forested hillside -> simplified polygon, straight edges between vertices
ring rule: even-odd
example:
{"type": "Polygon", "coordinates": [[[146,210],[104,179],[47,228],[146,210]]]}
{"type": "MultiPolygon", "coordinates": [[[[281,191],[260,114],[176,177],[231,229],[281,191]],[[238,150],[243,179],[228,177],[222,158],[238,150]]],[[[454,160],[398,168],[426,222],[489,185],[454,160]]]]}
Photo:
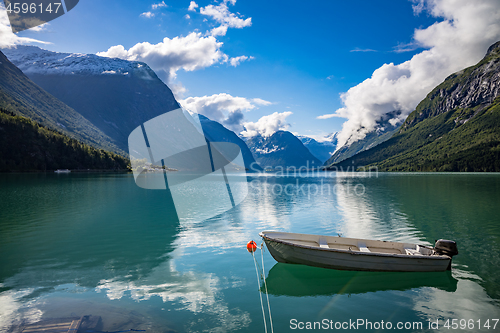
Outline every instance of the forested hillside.
{"type": "Polygon", "coordinates": [[[118,155],[102,150],[80,142],[56,131],[43,126],[30,119],[6,110],[0,109],[0,154],[0,172],[17,171],[43,171],[61,169],[89,169],[126,170],[130,160],[118,155]]]}

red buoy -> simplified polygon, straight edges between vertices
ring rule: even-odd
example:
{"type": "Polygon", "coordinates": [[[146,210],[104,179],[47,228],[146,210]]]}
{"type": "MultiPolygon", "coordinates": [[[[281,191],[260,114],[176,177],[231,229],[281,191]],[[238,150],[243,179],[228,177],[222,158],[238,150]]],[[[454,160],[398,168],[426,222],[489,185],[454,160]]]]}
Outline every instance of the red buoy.
{"type": "Polygon", "coordinates": [[[252,240],[247,243],[247,248],[248,252],[252,253],[256,251],[257,247],[257,245],[255,241],[252,240]]]}

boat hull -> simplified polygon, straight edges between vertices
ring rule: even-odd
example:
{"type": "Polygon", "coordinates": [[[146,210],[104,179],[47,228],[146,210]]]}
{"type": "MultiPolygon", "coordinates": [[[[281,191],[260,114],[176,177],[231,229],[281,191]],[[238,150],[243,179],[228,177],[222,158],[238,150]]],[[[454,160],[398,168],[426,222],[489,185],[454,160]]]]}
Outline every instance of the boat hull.
{"type": "Polygon", "coordinates": [[[366,253],[358,251],[351,251],[321,248],[291,244],[285,241],[275,240],[261,234],[270,253],[276,261],[284,263],[301,264],[318,267],[342,270],[369,271],[419,272],[429,272],[444,271],[450,268],[451,258],[447,256],[414,256],[397,254],[366,253]]]}

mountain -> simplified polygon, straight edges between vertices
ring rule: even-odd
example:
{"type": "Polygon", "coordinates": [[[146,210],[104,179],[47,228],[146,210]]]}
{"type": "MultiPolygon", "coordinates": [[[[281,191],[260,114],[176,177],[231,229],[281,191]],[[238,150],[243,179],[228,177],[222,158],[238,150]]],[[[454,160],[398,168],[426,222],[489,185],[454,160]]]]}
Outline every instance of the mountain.
{"type": "Polygon", "coordinates": [[[202,115],[199,115],[200,122],[203,129],[205,135],[209,141],[214,142],[229,142],[237,144],[240,147],[246,168],[250,171],[261,171],[262,169],[256,162],[250,150],[244,141],[240,138],[232,131],[226,128],[218,122],[210,120],[210,119],[202,115]]]}
{"type": "Polygon", "coordinates": [[[397,112],[387,113],[387,118],[379,121],[378,122],[375,130],[366,134],[366,136],[362,139],[342,146],[332,155],[326,160],[325,165],[330,165],[344,160],[358,153],[376,146],[392,137],[398,130],[400,125],[392,125],[389,121],[397,112]]]}
{"type": "Polygon", "coordinates": [[[298,137],[304,145],[311,153],[314,156],[322,162],[327,161],[332,155],[335,151],[337,142],[337,133],[333,133],[327,137],[327,141],[320,142],[312,138],[305,136],[298,136],[298,137]]]}
{"type": "Polygon", "coordinates": [[[61,169],[89,169],[126,170],[129,162],[127,158],[92,147],[41,125],[31,119],[0,109],[0,153],[0,172],[13,171],[43,171],[61,169]]]}
{"type": "Polygon", "coordinates": [[[128,150],[128,137],[132,130],[146,121],[159,115],[180,107],[170,89],[160,80],[149,66],[141,62],[101,57],[89,54],[80,54],[60,53],[48,51],[32,46],[16,46],[18,47],[3,50],[9,60],[22,70],[31,80],[51,94],[72,108],[115,142],[118,147],[126,151],[128,150]]]}
{"type": "Polygon", "coordinates": [[[256,160],[263,169],[273,169],[279,167],[294,167],[298,168],[303,166],[310,167],[318,167],[322,165],[321,161],[312,155],[310,151],[304,146],[300,140],[291,133],[287,131],[278,131],[268,137],[264,137],[259,135],[248,139],[246,143],[256,160]]]}
{"type": "Polygon", "coordinates": [[[431,92],[427,96],[407,118],[397,133],[387,141],[373,148],[356,155],[332,166],[334,168],[353,166],[376,166],[383,171],[500,171],[500,41],[490,47],[485,56],[478,64],[451,75],[431,92]]]}
{"type": "Polygon", "coordinates": [[[3,110],[27,117],[47,127],[63,133],[71,137],[96,147],[124,154],[124,151],[120,149],[114,140],[109,137],[99,129],[77,112],[41,88],[28,78],[22,71],[9,61],[4,54],[0,51],[0,106],[3,110]]]}

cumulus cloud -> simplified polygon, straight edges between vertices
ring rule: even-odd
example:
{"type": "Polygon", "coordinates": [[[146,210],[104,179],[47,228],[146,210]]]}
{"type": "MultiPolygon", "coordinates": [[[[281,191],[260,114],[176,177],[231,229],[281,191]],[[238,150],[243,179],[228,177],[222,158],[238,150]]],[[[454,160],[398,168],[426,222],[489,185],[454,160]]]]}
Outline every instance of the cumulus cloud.
{"type": "MultiPolygon", "coordinates": [[[[160,8],[165,8],[169,6],[163,1],[162,2],[154,4],[151,5],[152,10],[156,10],[160,8]]],[[[155,17],[155,13],[154,13],[150,11],[140,14],[140,17],[151,18],[155,17]]]]}
{"type": "Polygon", "coordinates": [[[239,57],[234,57],[229,59],[229,63],[234,67],[238,66],[241,62],[248,60],[251,60],[255,58],[251,56],[250,57],[246,56],[237,56],[239,57]]]}
{"type": "Polygon", "coordinates": [[[171,39],[165,37],[163,41],[157,44],[151,44],[147,42],[139,43],[127,50],[121,45],[110,47],[107,51],[97,53],[97,55],[107,57],[146,62],[160,77],[165,82],[175,78],[178,70],[182,68],[186,71],[192,71],[210,66],[216,63],[227,62],[228,56],[220,50],[223,43],[218,41],[212,36],[204,36],[200,33],[193,32],[184,37],[175,37],[171,39]]]}
{"type": "Polygon", "coordinates": [[[227,32],[228,26],[224,25],[221,25],[221,26],[214,28],[211,30],[210,35],[214,36],[225,36],[227,32]]]}
{"type": "Polygon", "coordinates": [[[237,133],[244,129],[242,123],[244,116],[243,112],[252,110],[260,106],[270,105],[272,103],[258,98],[250,99],[239,97],[224,93],[209,96],[195,97],[189,97],[178,102],[187,110],[201,114],[224,125],[237,133]]]}
{"type": "Polygon", "coordinates": [[[153,10],[155,10],[159,8],[166,7],[167,7],[167,5],[164,1],[160,2],[162,3],[152,4],[152,6],[151,6],[153,10]]]}
{"type": "Polygon", "coordinates": [[[140,17],[151,18],[155,16],[155,14],[149,11],[147,12],[145,12],[141,14],[140,13],[140,17]]]}
{"type": "Polygon", "coordinates": [[[412,0],[413,3],[412,8],[415,15],[418,15],[424,10],[425,6],[425,0],[412,0]]]}
{"type": "MultiPolygon", "coordinates": [[[[178,70],[192,71],[224,63],[234,67],[244,62],[255,58],[243,55],[235,57],[230,57],[221,50],[223,43],[217,40],[217,36],[224,36],[230,27],[240,28],[251,25],[251,18],[244,20],[229,11],[228,4],[234,5],[237,0],[225,0],[217,6],[209,5],[199,9],[202,14],[212,18],[222,24],[203,34],[196,31],[185,36],[180,36],[172,38],[165,37],[162,42],[155,44],[147,42],[138,43],[127,50],[123,45],[116,45],[111,47],[106,51],[97,53],[98,56],[145,62],[153,69],[161,80],[168,84],[177,98],[183,98],[186,88],[179,82],[175,82],[178,70]]],[[[164,1],[151,5],[153,10],[167,6],[164,1]]],[[[199,7],[195,1],[191,1],[187,10],[194,11],[199,7]]],[[[146,18],[151,18],[155,16],[155,12],[149,11],[139,15],[146,18]]],[[[186,13],[185,18],[190,20],[190,15],[186,13]]],[[[233,123],[238,119],[233,117],[233,123]]]]}
{"type": "MultiPolygon", "coordinates": [[[[217,6],[210,5],[200,9],[204,14],[223,24],[204,34],[200,32],[193,32],[184,37],[166,38],[158,44],[151,44],[147,42],[139,43],[126,50],[123,45],[116,45],[111,47],[106,51],[97,53],[99,56],[146,62],[164,82],[174,87],[179,86],[178,92],[182,94],[186,89],[174,82],[178,70],[192,71],[223,63],[235,67],[243,62],[255,58],[243,55],[231,58],[221,51],[222,44],[216,37],[225,35],[229,27],[240,28],[251,25],[251,17],[243,21],[227,9],[227,3],[234,5],[236,1],[226,0],[217,6]]],[[[140,15],[150,19],[156,15],[152,12],[145,12],[140,15]]],[[[198,5],[192,0],[188,9],[194,12],[198,5]]],[[[152,5],[153,9],[168,6],[163,2],[152,5]]],[[[188,13],[185,18],[190,19],[188,13]]]]}
{"type": "Polygon", "coordinates": [[[488,47],[500,39],[500,2],[496,0],[421,0],[412,2],[415,15],[425,11],[440,21],[426,28],[415,30],[412,44],[426,49],[415,55],[409,60],[400,64],[385,64],[373,72],[371,77],[340,95],[344,106],[332,114],[317,117],[321,119],[340,117],[347,118],[338,137],[340,147],[364,138],[367,133],[377,128],[377,121],[388,118],[392,111],[401,111],[395,118],[391,119],[391,123],[400,124],[426,95],[449,75],[464,68],[475,64],[483,57],[488,47]]]}
{"type": "Polygon", "coordinates": [[[276,112],[272,114],[265,116],[261,117],[257,122],[247,122],[243,123],[245,130],[240,133],[243,137],[251,138],[258,135],[262,135],[264,137],[269,137],[277,131],[282,130],[286,130],[291,126],[286,122],[286,118],[292,114],[292,112],[289,111],[281,113],[276,112]]]}
{"type": "MultiPolygon", "coordinates": [[[[0,1],[0,48],[4,48],[9,47],[15,45],[32,43],[49,44],[50,43],[31,38],[24,37],[20,37],[13,33],[10,24],[6,10],[4,4],[0,1]]],[[[36,31],[40,31],[47,26],[47,22],[43,25],[30,29],[36,31]]]]}
{"type": "Polygon", "coordinates": [[[191,1],[189,6],[188,9],[190,11],[196,11],[196,8],[200,7],[199,6],[195,1],[191,1]]]}
{"type": "Polygon", "coordinates": [[[212,18],[223,25],[234,28],[239,28],[248,27],[252,25],[251,18],[243,19],[234,14],[229,11],[227,4],[230,3],[233,5],[236,3],[236,0],[226,0],[216,6],[212,5],[208,5],[200,8],[200,13],[204,15],[208,16],[212,18]]]}

